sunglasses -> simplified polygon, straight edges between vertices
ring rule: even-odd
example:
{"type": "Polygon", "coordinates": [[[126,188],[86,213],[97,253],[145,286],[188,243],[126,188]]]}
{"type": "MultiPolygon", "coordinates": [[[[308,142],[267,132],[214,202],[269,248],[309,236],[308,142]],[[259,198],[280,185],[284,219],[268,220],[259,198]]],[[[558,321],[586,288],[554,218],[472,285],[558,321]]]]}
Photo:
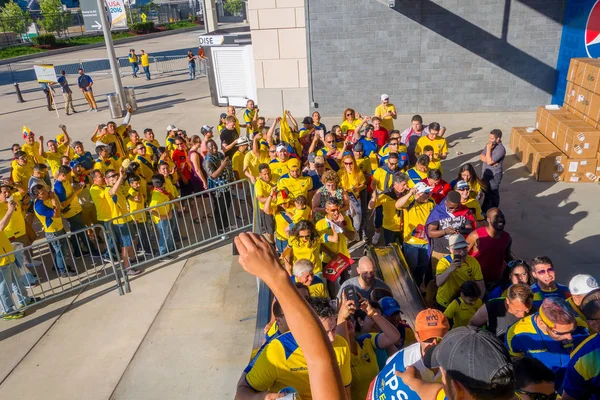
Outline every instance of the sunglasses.
{"type": "Polygon", "coordinates": [[[513,260],[507,263],[507,267],[509,268],[513,268],[519,265],[526,265],[525,261],[521,259],[516,259],[518,260],[513,260]]]}
{"type": "Polygon", "coordinates": [[[146,151],[145,147],[138,147],[137,149],[138,151],[143,150],[141,151],[146,151]]]}
{"type": "Polygon", "coordinates": [[[398,145],[398,142],[390,142],[389,145],[392,146],[398,145]]]}
{"type": "Polygon", "coordinates": [[[269,150],[269,153],[274,153],[277,151],[275,150],[271,150],[273,149],[269,150]]]}
{"type": "Polygon", "coordinates": [[[549,268],[545,270],[536,271],[536,274],[541,275],[546,275],[548,272],[548,274],[556,272],[554,271],[556,270],[552,267],[549,268]]]}
{"type": "Polygon", "coordinates": [[[309,239],[310,237],[310,235],[299,235],[297,236],[301,239],[309,239]]]}
{"type": "Polygon", "coordinates": [[[388,162],[388,164],[390,167],[394,167],[398,166],[398,163],[394,163],[388,162]]]}
{"type": "Polygon", "coordinates": [[[355,114],[351,113],[347,113],[346,116],[352,116],[355,114]]]}
{"type": "Polygon", "coordinates": [[[320,168],[324,167],[324,164],[315,164],[315,168],[320,168]]]}
{"type": "Polygon", "coordinates": [[[344,162],[344,165],[348,166],[352,166],[354,164],[351,162],[344,162]]]}
{"type": "Polygon", "coordinates": [[[466,188],[457,188],[458,191],[468,191],[471,189],[468,187],[464,187],[466,188]]]}
{"type": "Polygon", "coordinates": [[[528,396],[532,400],[556,400],[557,398],[557,394],[556,392],[552,394],[548,395],[540,393],[534,392],[530,392],[519,389],[515,389],[516,394],[524,394],[528,396]]]}

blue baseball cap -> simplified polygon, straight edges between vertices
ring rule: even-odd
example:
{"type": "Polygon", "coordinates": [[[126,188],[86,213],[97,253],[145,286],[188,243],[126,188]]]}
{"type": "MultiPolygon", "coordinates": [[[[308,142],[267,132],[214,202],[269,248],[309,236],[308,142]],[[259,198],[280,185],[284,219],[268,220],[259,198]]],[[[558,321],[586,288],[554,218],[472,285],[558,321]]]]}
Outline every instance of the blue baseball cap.
{"type": "Polygon", "coordinates": [[[384,316],[388,317],[397,312],[403,313],[402,312],[399,304],[393,297],[387,296],[388,297],[384,297],[379,300],[379,305],[381,306],[382,312],[384,316]]]}

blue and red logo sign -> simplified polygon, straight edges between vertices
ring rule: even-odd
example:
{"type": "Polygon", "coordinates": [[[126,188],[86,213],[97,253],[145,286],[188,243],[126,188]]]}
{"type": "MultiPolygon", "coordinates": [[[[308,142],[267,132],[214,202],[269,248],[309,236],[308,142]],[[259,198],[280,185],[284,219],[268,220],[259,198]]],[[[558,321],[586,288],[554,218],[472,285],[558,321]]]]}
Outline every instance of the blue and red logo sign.
{"type": "Polygon", "coordinates": [[[588,57],[592,58],[596,58],[600,57],[600,1],[596,1],[588,15],[585,31],[585,47],[588,57]]]}

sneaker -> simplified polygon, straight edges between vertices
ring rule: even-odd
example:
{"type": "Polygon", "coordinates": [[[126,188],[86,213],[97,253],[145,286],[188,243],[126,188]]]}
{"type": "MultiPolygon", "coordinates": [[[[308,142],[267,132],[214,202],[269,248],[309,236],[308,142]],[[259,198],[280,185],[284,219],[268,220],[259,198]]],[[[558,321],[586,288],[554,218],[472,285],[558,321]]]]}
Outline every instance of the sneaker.
{"type": "Polygon", "coordinates": [[[74,110],[70,111],[73,113],[77,113],[78,112],[74,110]]]}
{"type": "Polygon", "coordinates": [[[2,318],[5,320],[13,320],[20,319],[24,317],[24,313],[22,312],[16,312],[8,314],[8,313],[3,314],[2,318]]]}
{"type": "Polygon", "coordinates": [[[371,243],[376,246],[379,241],[381,236],[381,233],[377,232],[375,232],[372,238],[372,239],[371,243]]]}
{"type": "Polygon", "coordinates": [[[96,108],[92,110],[94,111],[92,112],[98,112],[97,108],[96,108]]]}
{"type": "Polygon", "coordinates": [[[134,268],[132,268],[128,270],[127,269],[126,274],[129,276],[135,276],[141,274],[141,271],[134,268]]]}
{"type": "Polygon", "coordinates": [[[65,278],[75,276],[77,276],[77,274],[76,272],[72,270],[69,270],[65,272],[62,272],[58,275],[62,278],[65,278]]]}
{"type": "Polygon", "coordinates": [[[89,112],[94,111],[92,110],[94,109],[90,108],[86,111],[89,112]]]}
{"type": "Polygon", "coordinates": [[[36,280],[35,282],[23,284],[26,289],[32,289],[38,286],[39,286],[39,282],[36,280]]]}
{"type": "Polygon", "coordinates": [[[177,256],[175,255],[167,255],[161,259],[164,261],[172,261],[177,259],[177,256]]]}
{"type": "Polygon", "coordinates": [[[34,260],[30,263],[26,263],[26,266],[30,268],[39,267],[37,266],[42,266],[43,264],[42,262],[35,260],[34,260]]]}
{"type": "Polygon", "coordinates": [[[111,259],[109,257],[103,256],[102,255],[102,260],[103,262],[108,264],[112,263],[111,259]]]}

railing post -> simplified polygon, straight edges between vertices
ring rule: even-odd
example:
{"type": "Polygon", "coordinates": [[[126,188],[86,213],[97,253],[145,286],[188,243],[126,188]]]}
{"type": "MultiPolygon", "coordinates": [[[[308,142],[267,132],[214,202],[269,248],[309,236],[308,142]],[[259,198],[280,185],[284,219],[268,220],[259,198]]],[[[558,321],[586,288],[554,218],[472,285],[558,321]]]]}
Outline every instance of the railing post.
{"type": "Polygon", "coordinates": [[[25,102],[25,101],[22,96],[19,86],[20,85],[16,82],[15,81],[14,85],[18,100],[17,99],[17,103],[21,103],[25,102]]]}

